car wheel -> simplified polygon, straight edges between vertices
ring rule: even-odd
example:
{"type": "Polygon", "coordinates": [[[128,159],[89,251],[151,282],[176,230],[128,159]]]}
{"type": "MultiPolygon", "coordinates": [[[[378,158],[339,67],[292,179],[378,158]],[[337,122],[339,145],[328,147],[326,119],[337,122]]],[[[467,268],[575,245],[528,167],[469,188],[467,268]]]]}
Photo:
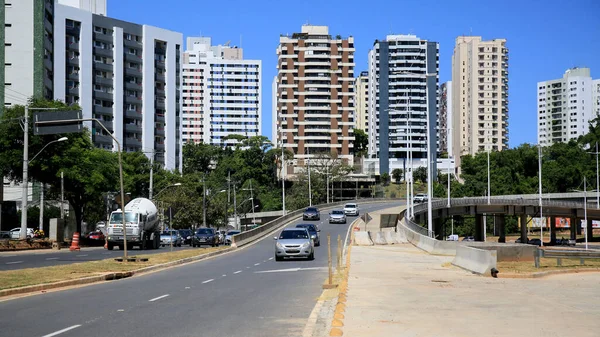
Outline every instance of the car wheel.
{"type": "Polygon", "coordinates": [[[320,241],[319,241],[317,242],[316,242],[315,246],[318,246],[316,247],[320,246],[320,241]]]}
{"type": "Polygon", "coordinates": [[[312,252],[311,253],[308,257],[308,260],[312,260],[311,261],[315,259],[314,255],[314,251],[312,252]]]}
{"type": "Polygon", "coordinates": [[[275,260],[278,261],[282,261],[283,259],[283,257],[275,256],[275,260]]]}

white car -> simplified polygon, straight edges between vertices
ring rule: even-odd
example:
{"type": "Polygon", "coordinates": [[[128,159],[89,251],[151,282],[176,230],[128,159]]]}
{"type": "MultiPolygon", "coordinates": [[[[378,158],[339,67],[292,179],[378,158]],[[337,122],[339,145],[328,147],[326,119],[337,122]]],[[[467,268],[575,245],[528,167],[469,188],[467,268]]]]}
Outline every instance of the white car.
{"type": "Polygon", "coordinates": [[[357,204],[355,203],[347,203],[346,205],[345,203],[343,210],[346,215],[357,216],[359,215],[359,208],[357,204]]]}
{"type": "MultiPolygon", "coordinates": [[[[20,237],[21,228],[14,228],[10,230],[10,238],[13,239],[19,239],[20,237]]],[[[30,228],[27,228],[27,238],[33,238],[34,234],[34,229],[30,228]]]]}
{"type": "Polygon", "coordinates": [[[428,197],[427,194],[417,194],[413,199],[413,203],[423,203],[428,201],[428,197]]]}

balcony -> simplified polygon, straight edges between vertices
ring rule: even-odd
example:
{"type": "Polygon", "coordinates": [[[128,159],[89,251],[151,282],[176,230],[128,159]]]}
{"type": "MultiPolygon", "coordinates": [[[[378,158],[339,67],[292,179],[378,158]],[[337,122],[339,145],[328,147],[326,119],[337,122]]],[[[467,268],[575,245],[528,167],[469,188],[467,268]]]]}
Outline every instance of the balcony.
{"type": "Polygon", "coordinates": [[[142,143],[141,139],[133,138],[132,138],[129,137],[124,139],[124,148],[125,146],[134,147],[142,147],[142,143]]]}
{"type": "Polygon", "coordinates": [[[141,77],[142,75],[141,70],[137,68],[126,67],[125,70],[125,74],[130,76],[134,76],[141,77]]]}
{"type": "Polygon", "coordinates": [[[67,89],[67,94],[69,95],[76,96],[80,96],[80,88],[78,87],[72,87],[67,89]]]}
{"type": "Polygon", "coordinates": [[[78,81],[80,80],[79,75],[79,73],[77,72],[72,72],[74,73],[70,73],[67,75],[67,79],[70,80],[78,81]]]}
{"type": "Polygon", "coordinates": [[[95,47],[93,50],[93,54],[95,55],[109,57],[113,58],[113,50],[106,49],[102,48],[95,47]]]}
{"type": "Polygon", "coordinates": [[[155,97],[163,97],[164,99],[165,95],[165,90],[163,89],[155,88],[155,97]]]}
{"type": "Polygon", "coordinates": [[[160,82],[166,83],[165,82],[165,77],[163,72],[163,74],[157,73],[155,73],[155,81],[160,82]]]}
{"type": "Polygon", "coordinates": [[[103,144],[107,144],[111,145],[113,144],[113,140],[112,137],[99,134],[97,134],[93,136],[93,141],[94,143],[103,144]]]}
{"type": "Polygon", "coordinates": [[[163,136],[163,137],[165,136],[165,132],[164,128],[155,128],[155,135],[158,136],[163,136]]]}
{"type": "Polygon", "coordinates": [[[142,63],[142,59],[140,56],[131,54],[129,53],[125,53],[125,60],[128,61],[136,63],[142,63]]]}
{"type": "Polygon", "coordinates": [[[124,45],[130,47],[132,47],[140,49],[142,48],[142,44],[134,40],[123,39],[124,45]]]}
{"type": "Polygon", "coordinates": [[[142,119],[142,113],[135,110],[126,110],[125,112],[125,116],[128,118],[135,119],[142,119]]]}
{"type": "Polygon", "coordinates": [[[111,107],[107,107],[96,105],[94,105],[93,108],[93,112],[97,114],[108,115],[113,115],[113,108],[111,107]]]}
{"type": "Polygon", "coordinates": [[[140,104],[141,102],[141,98],[136,96],[132,96],[126,95],[125,98],[125,102],[129,104],[140,104]]]}
{"type": "Polygon", "coordinates": [[[165,115],[163,114],[155,114],[155,122],[165,122],[165,115]]]}
{"type": "Polygon", "coordinates": [[[164,110],[165,108],[165,102],[166,101],[162,100],[157,99],[156,101],[155,99],[155,107],[156,109],[160,109],[164,110]]]}
{"type": "Polygon", "coordinates": [[[113,85],[113,79],[97,76],[95,77],[94,78],[94,84],[99,84],[108,86],[112,87],[113,85]]]}
{"type": "Polygon", "coordinates": [[[93,91],[93,98],[98,99],[106,100],[111,101],[113,100],[113,93],[110,93],[102,91],[93,91]]]}
{"type": "Polygon", "coordinates": [[[155,60],[155,66],[160,69],[165,69],[165,62],[164,60],[160,61],[159,60],[155,60]]]}
{"type": "Polygon", "coordinates": [[[67,48],[68,50],[79,51],[79,43],[77,42],[70,42],[72,43],[67,43],[67,48]]]}
{"type": "Polygon", "coordinates": [[[67,59],[67,64],[77,66],[79,66],[80,62],[79,64],[79,57],[72,57],[67,59]]]}
{"type": "Polygon", "coordinates": [[[125,124],[125,130],[126,132],[141,133],[142,131],[142,126],[137,124],[125,124]]]}
{"type": "Polygon", "coordinates": [[[104,42],[113,43],[113,36],[111,35],[95,32],[93,34],[95,42],[96,41],[100,41],[104,42]]]}
{"type": "Polygon", "coordinates": [[[125,82],[125,85],[124,85],[126,89],[136,90],[137,91],[141,91],[142,89],[142,85],[134,82],[125,82]]]}
{"type": "Polygon", "coordinates": [[[164,143],[155,143],[155,150],[163,150],[164,152],[165,147],[164,143]]]}
{"type": "Polygon", "coordinates": [[[106,63],[100,62],[94,62],[93,65],[94,70],[99,70],[113,72],[113,64],[106,63]]]}

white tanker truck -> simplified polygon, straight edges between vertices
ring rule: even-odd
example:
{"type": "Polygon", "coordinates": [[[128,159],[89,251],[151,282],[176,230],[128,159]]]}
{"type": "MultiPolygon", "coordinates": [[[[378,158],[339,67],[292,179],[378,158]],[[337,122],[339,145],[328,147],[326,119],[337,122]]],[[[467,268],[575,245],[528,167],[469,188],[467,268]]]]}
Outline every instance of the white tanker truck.
{"type": "MultiPolygon", "coordinates": [[[[160,242],[160,233],[158,213],[157,208],[151,200],[144,198],[137,198],[130,201],[125,207],[125,215],[127,242],[128,249],[137,246],[141,249],[155,249],[159,248],[160,242]]],[[[111,213],[109,223],[106,230],[107,236],[107,249],[111,250],[117,245],[122,251],[123,247],[123,212],[119,209],[111,213]]]]}

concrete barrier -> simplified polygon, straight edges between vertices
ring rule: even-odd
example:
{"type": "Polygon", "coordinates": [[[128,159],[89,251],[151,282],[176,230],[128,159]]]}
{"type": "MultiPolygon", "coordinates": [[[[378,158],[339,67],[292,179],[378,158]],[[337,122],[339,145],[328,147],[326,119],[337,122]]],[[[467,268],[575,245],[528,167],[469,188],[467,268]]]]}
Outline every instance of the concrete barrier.
{"type": "Polygon", "coordinates": [[[354,233],[354,244],[360,246],[371,246],[374,244],[370,237],[369,232],[363,231],[358,231],[354,233]]]}
{"type": "Polygon", "coordinates": [[[384,237],[385,241],[389,244],[394,244],[398,243],[395,238],[394,236],[395,232],[393,231],[389,231],[389,230],[387,231],[383,231],[384,235],[384,237]]]}
{"type": "Polygon", "coordinates": [[[387,245],[388,243],[386,240],[386,239],[383,232],[379,231],[378,232],[374,232],[374,235],[372,235],[374,245],[387,245]]]}
{"type": "Polygon", "coordinates": [[[538,246],[525,244],[507,243],[497,243],[475,242],[469,242],[465,245],[477,248],[487,250],[495,250],[497,253],[497,261],[511,261],[513,262],[534,261],[534,254],[538,246]]]}
{"type": "Polygon", "coordinates": [[[481,249],[464,245],[459,245],[456,250],[456,254],[452,264],[467,270],[487,276],[491,276],[491,270],[496,268],[497,262],[497,254],[495,250],[489,250],[481,249]]]}
{"type": "Polygon", "coordinates": [[[416,247],[434,255],[447,255],[451,256],[456,255],[457,242],[453,241],[439,241],[435,239],[421,234],[414,231],[404,224],[405,219],[403,217],[402,221],[399,221],[398,227],[398,232],[405,236],[408,242],[409,242],[416,246],[416,247]]]}
{"type": "Polygon", "coordinates": [[[394,234],[395,238],[397,242],[397,243],[404,244],[409,243],[407,239],[404,231],[396,231],[394,234]]]}

